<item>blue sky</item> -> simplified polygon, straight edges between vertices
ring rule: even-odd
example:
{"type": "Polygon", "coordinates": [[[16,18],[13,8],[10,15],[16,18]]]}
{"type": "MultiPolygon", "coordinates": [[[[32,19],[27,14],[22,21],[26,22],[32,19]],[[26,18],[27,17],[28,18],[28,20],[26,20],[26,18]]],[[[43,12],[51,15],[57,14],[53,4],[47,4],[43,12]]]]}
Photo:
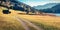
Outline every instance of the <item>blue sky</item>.
{"type": "Polygon", "coordinates": [[[49,3],[60,3],[60,0],[17,0],[19,1],[31,6],[31,7],[39,5],[43,5],[49,3]]]}

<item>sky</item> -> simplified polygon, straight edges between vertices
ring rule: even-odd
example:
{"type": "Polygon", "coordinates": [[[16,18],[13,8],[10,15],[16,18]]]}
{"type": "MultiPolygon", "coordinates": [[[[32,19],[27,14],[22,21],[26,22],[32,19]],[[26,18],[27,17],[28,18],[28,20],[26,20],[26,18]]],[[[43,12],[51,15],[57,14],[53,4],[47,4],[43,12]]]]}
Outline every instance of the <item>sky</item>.
{"type": "Polygon", "coordinates": [[[60,3],[60,0],[17,0],[19,1],[31,6],[31,7],[35,6],[42,5],[49,3],[60,3]]]}

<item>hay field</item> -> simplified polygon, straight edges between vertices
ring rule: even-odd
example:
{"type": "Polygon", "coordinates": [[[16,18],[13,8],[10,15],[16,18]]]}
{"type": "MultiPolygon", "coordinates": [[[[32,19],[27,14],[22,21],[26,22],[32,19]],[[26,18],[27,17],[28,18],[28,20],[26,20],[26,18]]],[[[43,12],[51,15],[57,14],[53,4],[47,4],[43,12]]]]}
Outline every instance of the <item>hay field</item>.
{"type": "Polygon", "coordinates": [[[11,14],[4,14],[2,13],[2,10],[6,9],[6,8],[4,8],[4,7],[0,8],[0,21],[2,21],[2,22],[0,22],[1,23],[0,26],[1,26],[0,29],[3,30],[4,27],[6,29],[6,25],[8,29],[7,30],[9,30],[11,28],[12,30],[18,30],[21,29],[24,30],[24,28],[23,27],[21,27],[21,24],[14,18],[14,16],[17,16],[23,19],[27,19],[28,21],[30,21],[36,25],[43,28],[44,30],[60,30],[60,17],[54,17],[54,16],[27,15],[27,14],[25,14],[25,12],[22,12],[22,11],[16,11],[11,9],[10,10],[11,11],[11,14]],[[4,23],[3,25],[2,22],[4,23]],[[11,26],[10,28],[9,26],[11,26]],[[12,24],[10,25],[10,24],[12,24]],[[2,26],[1,25],[2,25],[2,26]],[[1,27],[2,27],[2,28],[1,27]],[[9,27],[9,28],[8,27],[9,27]],[[14,29],[15,28],[15,29],[14,29]]]}

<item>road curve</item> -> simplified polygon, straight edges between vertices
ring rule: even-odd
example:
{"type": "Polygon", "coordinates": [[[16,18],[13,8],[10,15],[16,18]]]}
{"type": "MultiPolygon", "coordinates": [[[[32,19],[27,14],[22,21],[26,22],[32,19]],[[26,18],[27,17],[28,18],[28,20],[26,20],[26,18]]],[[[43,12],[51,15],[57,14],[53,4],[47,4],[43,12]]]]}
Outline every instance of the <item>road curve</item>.
{"type": "Polygon", "coordinates": [[[22,19],[16,16],[15,18],[21,23],[25,30],[31,30],[29,29],[28,25],[36,29],[36,30],[44,30],[42,28],[40,28],[37,26],[29,21],[24,19],[22,19]],[[28,25],[27,24],[28,24],[28,25]]]}
{"type": "Polygon", "coordinates": [[[29,30],[29,28],[24,21],[20,20],[19,18],[15,17],[22,25],[25,30],[29,30]]]}

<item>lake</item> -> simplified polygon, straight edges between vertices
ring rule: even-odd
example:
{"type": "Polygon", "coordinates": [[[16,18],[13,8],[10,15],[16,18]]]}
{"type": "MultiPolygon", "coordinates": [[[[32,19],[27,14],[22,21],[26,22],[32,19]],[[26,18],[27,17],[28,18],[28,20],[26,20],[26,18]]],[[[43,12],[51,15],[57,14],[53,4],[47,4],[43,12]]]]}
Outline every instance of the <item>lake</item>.
{"type": "Polygon", "coordinates": [[[55,14],[53,15],[60,16],[60,14],[55,14]]]}
{"type": "Polygon", "coordinates": [[[48,14],[52,14],[58,16],[60,16],[60,14],[58,13],[46,13],[48,14]]]}

